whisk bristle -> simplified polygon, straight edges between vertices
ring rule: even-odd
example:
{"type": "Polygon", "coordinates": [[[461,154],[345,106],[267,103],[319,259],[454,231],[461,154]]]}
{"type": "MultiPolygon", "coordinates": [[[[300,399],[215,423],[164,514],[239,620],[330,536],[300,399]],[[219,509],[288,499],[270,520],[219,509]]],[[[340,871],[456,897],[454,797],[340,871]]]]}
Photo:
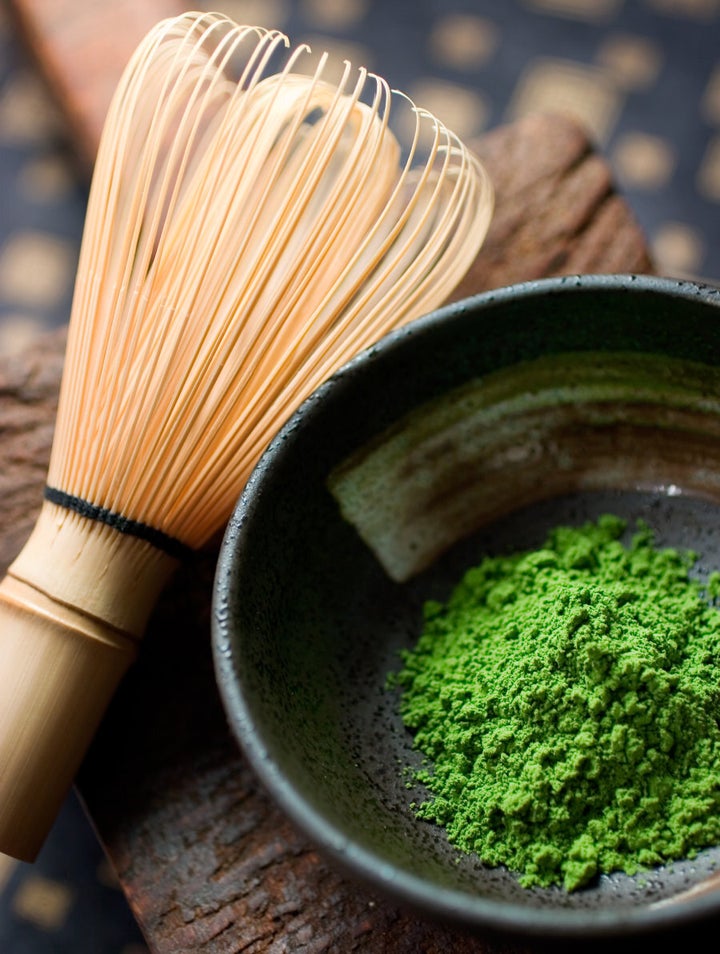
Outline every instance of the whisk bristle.
{"type": "Polygon", "coordinates": [[[311,61],[308,47],[291,48],[283,33],[236,25],[221,14],[190,14],[160,23],[141,44],[121,80],[105,125],[93,178],[79,265],[45,502],[32,535],[0,585],[0,784],[0,850],[28,860],[34,857],[119,679],[132,659],[157,595],[185,549],[203,546],[225,522],[251,470],[268,442],[303,399],[350,357],[391,329],[443,302],[476,257],[492,213],[492,189],[481,166],[441,122],[390,89],[383,79],[346,63],[331,83],[327,55],[311,61]],[[392,129],[398,108],[414,116],[415,132],[404,150],[392,129]]]}
{"type": "Polygon", "coordinates": [[[476,254],[489,220],[491,191],[480,166],[442,124],[422,110],[415,110],[417,133],[405,159],[389,122],[392,105],[413,109],[380,78],[346,64],[338,86],[325,81],[326,57],[308,74],[299,73],[306,47],[289,52],[281,68],[268,72],[289,41],[280,33],[238,26],[217,14],[185,16],[162,24],[144,41],[123,78],[109,115],[95,170],[73,309],[67,363],[78,368],[63,388],[49,483],[94,504],[148,524],[196,548],[223,524],[244,482],[267,441],[305,396],[357,351],[397,325],[440,303],[458,282],[476,254]]]}

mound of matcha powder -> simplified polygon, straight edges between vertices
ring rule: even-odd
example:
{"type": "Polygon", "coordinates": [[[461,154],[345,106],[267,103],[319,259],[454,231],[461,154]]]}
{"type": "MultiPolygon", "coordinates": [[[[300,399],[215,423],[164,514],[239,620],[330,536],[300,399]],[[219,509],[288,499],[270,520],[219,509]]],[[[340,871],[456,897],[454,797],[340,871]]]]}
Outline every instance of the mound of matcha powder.
{"type": "Polygon", "coordinates": [[[486,559],[466,573],[446,604],[427,603],[424,630],[415,648],[403,654],[401,671],[390,675],[389,683],[400,688],[400,712],[426,762],[418,778],[431,794],[415,811],[445,828],[452,843],[492,866],[504,865],[518,874],[524,886],[561,884],[569,891],[585,886],[600,873],[621,870],[629,874],[676,859],[692,857],[700,849],[720,842],[720,613],[708,602],[717,596],[719,576],[714,573],[705,586],[687,576],[694,554],[654,547],[652,532],[641,522],[629,547],[621,544],[626,522],[610,514],[579,528],[557,527],[540,550],[486,559]]]}

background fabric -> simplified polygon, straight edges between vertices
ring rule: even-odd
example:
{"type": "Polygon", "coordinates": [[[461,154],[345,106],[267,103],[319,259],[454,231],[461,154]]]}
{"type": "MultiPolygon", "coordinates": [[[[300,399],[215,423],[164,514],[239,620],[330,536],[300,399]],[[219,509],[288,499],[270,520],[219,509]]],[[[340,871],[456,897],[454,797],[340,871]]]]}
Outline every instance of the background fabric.
{"type": "MultiPolygon", "coordinates": [[[[534,110],[568,110],[585,124],[646,233],[659,273],[720,283],[720,0],[294,0],[220,0],[191,7],[224,10],[241,22],[281,28],[295,41],[303,40],[376,71],[439,116],[464,139],[534,110]]],[[[21,348],[38,332],[67,322],[88,185],[79,173],[66,127],[23,49],[7,13],[0,6],[0,353],[21,348]]],[[[75,795],[71,796],[36,865],[22,865],[0,855],[0,951],[15,954],[139,954],[146,948],[75,795]]]]}

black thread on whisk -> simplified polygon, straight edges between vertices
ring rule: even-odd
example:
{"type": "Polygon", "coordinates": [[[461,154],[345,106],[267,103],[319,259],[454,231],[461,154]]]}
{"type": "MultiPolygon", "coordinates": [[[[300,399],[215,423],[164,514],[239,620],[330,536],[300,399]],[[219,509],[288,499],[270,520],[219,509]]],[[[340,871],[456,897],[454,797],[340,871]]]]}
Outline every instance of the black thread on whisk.
{"type": "Polygon", "coordinates": [[[53,487],[45,486],[44,497],[48,501],[91,520],[105,524],[124,534],[144,540],[158,549],[179,560],[187,560],[194,552],[190,547],[173,537],[142,522],[125,517],[121,514],[91,503],[83,499],[53,487]]]}

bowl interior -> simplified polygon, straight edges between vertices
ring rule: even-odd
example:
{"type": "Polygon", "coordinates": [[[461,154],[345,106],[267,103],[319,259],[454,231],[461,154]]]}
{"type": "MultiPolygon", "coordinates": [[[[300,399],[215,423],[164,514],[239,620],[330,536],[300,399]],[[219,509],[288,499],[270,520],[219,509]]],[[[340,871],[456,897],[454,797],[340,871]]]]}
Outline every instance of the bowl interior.
{"type": "MultiPolygon", "coordinates": [[[[406,767],[420,764],[385,678],[397,666],[399,649],[412,646],[420,631],[422,602],[445,597],[464,569],[486,554],[539,545],[551,527],[614,512],[632,521],[641,516],[655,529],[657,543],[691,548],[703,555],[696,569],[703,576],[720,565],[720,429],[715,397],[720,394],[720,316],[714,292],[687,284],[619,277],[541,282],[482,296],[447,308],[396,333],[349,364],[307,402],[280,433],[251,478],[226,532],[216,578],[213,637],[219,684],[232,728],[266,785],[295,820],[324,848],[358,875],[430,913],[469,924],[537,933],[611,933],[693,917],[720,904],[720,890],[699,891],[720,861],[720,850],[708,849],[697,858],[633,877],[615,873],[580,891],[521,888],[512,872],[487,867],[450,846],[441,828],[416,819],[410,804],[421,792],[407,785],[406,767]],[[538,437],[536,414],[521,400],[499,425],[495,400],[482,407],[473,428],[494,436],[505,427],[505,446],[537,448],[535,454],[496,454],[489,466],[487,448],[481,439],[467,459],[454,460],[452,483],[435,496],[471,501],[457,516],[453,537],[405,579],[393,579],[353,523],[344,518],[327,481],[359,449],[386,447],[385,435],[411,434],[410,451],[422,444],[414,424],[461,389],[482,390],[503,376],[515,398],[527,394],[527,368],[551,359],[552,370],[540,416],[545,423],[538,437]],[[607,368],[610,390],[571,393],[572,415],[552,415],[571,385],[583,385],[577,369],[589,357],[594,368],[607,368]],[[637,394],[631,385],[635,357],[656,386],[637,394]],[[494,507],[482,506],[472,488],[486,486],[494,507]],[[616,389],[618,362],[627,371],[622,389],[616,389]]],[[[381,483],[366,486],[361,510],[367,514],[384,495],[381,483]]],[[[386,489],[402,502],[401,479],[386,489]]]]}

